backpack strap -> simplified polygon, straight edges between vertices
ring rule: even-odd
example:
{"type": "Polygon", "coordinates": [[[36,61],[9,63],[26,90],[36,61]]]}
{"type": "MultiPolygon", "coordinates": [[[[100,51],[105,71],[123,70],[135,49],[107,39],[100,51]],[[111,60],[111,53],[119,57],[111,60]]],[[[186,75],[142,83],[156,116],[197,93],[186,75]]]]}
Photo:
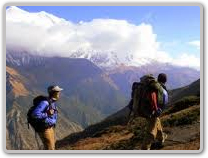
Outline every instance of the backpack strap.
{"type": "Polygon", "coordinates": [[[48,107],[50,108],[52,104],[52,100],[51,99],[47,97],[46,101],[50,104],[47,106],[46,107],[44,111],[46,111],[48,107]]]}
{"type": "Polygon", "coordinates": [[[47,100],[49,104],[50,107],[52,103],[52,100],[49,98],[47,98],[47,100]]]}

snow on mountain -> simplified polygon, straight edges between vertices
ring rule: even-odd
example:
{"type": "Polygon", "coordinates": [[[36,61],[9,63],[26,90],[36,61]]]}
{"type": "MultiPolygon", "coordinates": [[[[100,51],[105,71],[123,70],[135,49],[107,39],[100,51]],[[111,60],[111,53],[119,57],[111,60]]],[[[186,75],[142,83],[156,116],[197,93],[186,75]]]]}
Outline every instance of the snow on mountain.
{"type": "Polygon", "coordinates": [[[23,10],[15,6],[10,6],[6,11],[6,21],[9,22],[24,23],[32,25],[39,26],[43,27],[48,28],[55,25],[56,24],[64,23],[68,23],[67,21],[61,18],[59,18],[51,14],[47,13],[43,11],[36,13],[31,13],[23,10]]]}
{"type": "Polygon", "coordinates": [[[79,52],[75,52],[71,53],[70,57],[73,58],[84,58],[89,60],[100,67],[107,68],[121,65],[132,66],[139,66],[147,64],[151,62],[153,61],[147,58],[141,58],[138,63],[138,61],[135,61],[133,57],[127,54],[124,58],[119,57],[116,52],[107,52],[103,53],[94,51],[90,51],[86,52],[82,51],[77,51],[79,52]]]}
{"type": "Polygon", "coordinates": [[[12,65],[19,66],[30,65],[30,64],[34,66],[35,65],[40,65],[45,62],[44,61],[45,58],[41,56],[29,54],[29,53],[24,51],[10,50],[6,50],[6,61],[7,65],[12,65]]]}
{"type": "MultiPolygon", "coordinates": [[[[9,29],[7,35],[7,50],[12,50],[23,51],[27,52],[31,54],[36,54],[46,56],[50,56],[51,53],[54,56],[58,56],[58,54],[63,57],[81,58],[85,58],[91,61],[100,67],[109,67],[121,65],[132,66],[138,66],[146,64],[151,62],[151,60],[147,58],[143,58],[139,59],[131,52],[127,53],[121,52],[117,50],[113,51],[107,49],[105,50],[97,50],[90,46],[92,45],[96,45],[96,43],[89,43],[86,39],[88,39],[101,33],[98,29],[96,35],[91,34],[86,36],[86,29],[82,30],[83,26],[87,24],[84,23],[74,24],[70,22],[43,11],[36,13],[31,13],[23,10],[15,6],[10,6],[6,11],[6,21],[8,26],[7,29],[9,29]],[[19,30],[23,28],[21,35],[19,35],[18,31],[13,30],[19,30]],[[40,31],[33,35],[33,32],[37,31],[38,30],[40,31]],[[88,42],[90,47],[86,49],[88,42]],[[16,24],[20,25],[16,29],[16,24]],[[76,39],[72,41],[72,37],[76,39]],[[40,36],[43,38],[39,40],[40,36]],[[19,39],[19,38],[21,38],[21,43],[19,39]],[[38,29],[35,27],[39,27],[38,29]],[[53,45],[50,44],[53,43],[53,45]],[[137,60],[134,59],[137,58],[137,60]]],[[[95,25],[99,27],[100,20],[94,20],[95,25]]],[[[115,21],[110,19],[110,23],[114,26],[115,21]]],[[[92,39],[95,42],[103,39],[92,39]]],[[[121,23],[127,25],[122,20],[121,23]]],[[[88,32],[90,32],[91,28],[88,32]]]]}

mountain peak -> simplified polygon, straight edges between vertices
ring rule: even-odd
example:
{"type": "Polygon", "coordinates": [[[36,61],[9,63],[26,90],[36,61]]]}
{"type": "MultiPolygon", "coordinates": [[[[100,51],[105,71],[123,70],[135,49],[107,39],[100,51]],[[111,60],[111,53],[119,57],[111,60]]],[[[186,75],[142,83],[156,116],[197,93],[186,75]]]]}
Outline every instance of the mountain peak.
{"type": "Polygon", "coordinates": [[[55,25],[53,24],[57,24],[61,22],[65,22],[65,20],[61,18],[55,16],[51,14],[44,11],[37,12],[31,13],[23,10],[15,6],[10,6],[6,11],[6,20],[12,22],[19,22],[24,24],[28,24],[32,26],[41,26],[45,28],[47,28],[53,26],[55,25]]]}
{"type": "Polygon", "coordinates": [[[6,9],[6,13],[8,14],[9,13],[15,13],[15,14],[19,13],[23,14],[30,13],[26,11],[19,8],[15,6],[10,6],[10,7],[6,9]]]}

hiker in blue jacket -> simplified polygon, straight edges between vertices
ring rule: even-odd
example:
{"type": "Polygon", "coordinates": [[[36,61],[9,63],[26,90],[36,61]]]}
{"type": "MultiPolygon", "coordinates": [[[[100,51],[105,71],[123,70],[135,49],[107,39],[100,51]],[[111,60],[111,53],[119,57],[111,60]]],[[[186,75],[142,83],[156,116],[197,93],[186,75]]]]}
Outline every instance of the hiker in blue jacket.
{"type": "Polygon", "coordinates": [[[43,129],[38,131],[38,133],[44,145],[44,149],[47,150],[55,150],[55,126],[57,122],[58,114],[56,102],[59,98],[60,97],[60,93],[63,89],[58,86],[49,86],[48,89],[48,93],[49,95],[47,100],[45,100],[41,101],[37,107],[36,107],[32,113],[32,116],[35,118],[43,121],[45,125],[43,129]]]}
{"type": "Polygon", "coordinates": [[[49,107],[49,103],[48,101],[44,101],[40,102],[40,103],[35,110],[34,110],[32,115],[37,119],[40,119],[45,121],[43,122],[47,125],[46,126],[50,127],[55,126],[55,125],[57,121],[57,107],[56,103],[52,100],[51,99],[51,104],[49,107]]]}

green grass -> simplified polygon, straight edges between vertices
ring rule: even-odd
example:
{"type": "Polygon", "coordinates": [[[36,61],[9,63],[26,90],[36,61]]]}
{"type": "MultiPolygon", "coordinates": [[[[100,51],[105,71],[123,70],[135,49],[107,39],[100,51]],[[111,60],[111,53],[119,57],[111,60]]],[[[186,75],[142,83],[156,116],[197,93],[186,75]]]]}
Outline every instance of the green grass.
{"type": "Polygon", "coordinates": [[[191,109],[185,109],[179,112],[172,114],[167,118],[166,119],[162,119],[162,122],[163,126],[170,126],[170,127],[174,126],[178,126],[191,124],[198,120],[199,120],[200,116],[200,106],[196,106],[191,109]]]}
{"type": "Polygon", "coordinates": [[[199,105],[200,103],[200,98],[197,96],[187,96],[189,97],[185,97],[174,103],[171,108],[168,109],[164,111],[165,116],[167,114],[169,114],[174,113],[179,111],[185,109],[194,105],[199,105]]]}

